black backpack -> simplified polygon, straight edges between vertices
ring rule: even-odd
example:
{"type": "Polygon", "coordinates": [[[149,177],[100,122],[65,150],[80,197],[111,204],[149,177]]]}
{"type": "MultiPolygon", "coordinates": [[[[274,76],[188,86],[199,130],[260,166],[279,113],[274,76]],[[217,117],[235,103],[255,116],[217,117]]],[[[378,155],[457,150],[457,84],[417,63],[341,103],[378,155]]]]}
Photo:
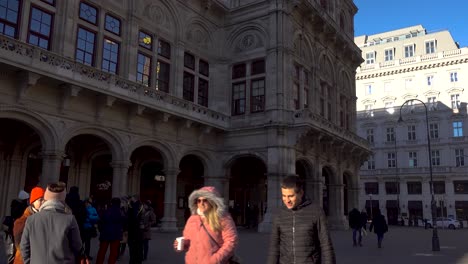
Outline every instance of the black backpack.
{"type": "Polygon", "coordinates": [[[6,216],[3,222],[3,225],[7,226],[8,228],[5,232],[5,238],[4,245],[5,243],[6,256],[9,264],[11,264],[14,262],[16,251],[15,243],[14,242],[13,229],[14,219],[10,216],[6,216]]]}

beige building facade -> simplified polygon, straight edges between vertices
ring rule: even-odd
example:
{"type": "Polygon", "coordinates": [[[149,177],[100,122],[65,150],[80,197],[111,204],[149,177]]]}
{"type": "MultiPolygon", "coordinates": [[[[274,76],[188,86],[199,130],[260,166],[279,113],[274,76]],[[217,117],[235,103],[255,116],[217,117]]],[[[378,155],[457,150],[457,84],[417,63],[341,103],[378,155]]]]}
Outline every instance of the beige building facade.
{"type": "Polygon", "coordinates": [[[364,61],[357,71],[356,78],[356,87],[358,118],[358,134],[370,142],[373,154],[361,169],[361,190],[360,201],[361,207],[378,208],[386,215],[391,223],[395,223],[400,214],[407,219],[420,219],[431,218],[431,194],[434,193],[436,205],[436,215],[440,217],[445,216],[466,220],[468,216],[468,170],[465,162],[468,143],[466,135],[467,125],[467,107],[468,95],[464,91],[468,86],[468,47],[459,47],[447,30],[431,32],[418,25],[383,33],[356,37],[354,42],[361,48],[364,61]],[[432,167],[433,192],[431,190],[430,164],[432,167]],[[428,134],[430,143],[430,152],[428,148],[428,134]],[[400,115],[403,121],[398,122],[400,115]]]}
{"type": "Polygon", "coordinates": [[[206,0],[194,1],[108,0],[71,1],[7,0],[8,16],[0,16],[0,155],[1,214],[9,215],[9,202],[23,189],[29,191],[35,185],[61,180],[80,189],[81,199],[93,195],[99,207],[112,197],[139,194],[142,199],[152,201],[163,230],[175,230],[184,225],[188,212],[187,197],[195,189],[205,185],[216,186],[229,205],[236,224],[245,225],[254,218],[260,231],[269,231],[272,213],[281,205],[280,181],[284,176],[296,174],[306,179],[306,192],[314,202],[322,204],[333,227],[345,228],[348,208],[357,206],[359,201],[359,169],[369,152],[367,143],[356,135],[355,70],[361,61],[360,52],[353,41],[353,17],[358,8],[350,1],[230,1],[206,0]]]}

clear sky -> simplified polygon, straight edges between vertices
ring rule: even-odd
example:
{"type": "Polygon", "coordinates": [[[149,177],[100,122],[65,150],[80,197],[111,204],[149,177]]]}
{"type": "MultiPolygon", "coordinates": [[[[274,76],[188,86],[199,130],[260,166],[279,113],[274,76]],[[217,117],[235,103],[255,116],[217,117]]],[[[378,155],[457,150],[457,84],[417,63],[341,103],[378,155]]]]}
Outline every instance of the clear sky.
{"type": "Polygon", "coordinates": [[[355,36],[366,35],[370,35],[416,25],[421,25],[429,32],[443,30],[448,30],[451,34],[455,41],[459,42],[460,47],[468,47],[468,0],[370,0],[353,0],[359,10],[355,17],[355,36]]]}

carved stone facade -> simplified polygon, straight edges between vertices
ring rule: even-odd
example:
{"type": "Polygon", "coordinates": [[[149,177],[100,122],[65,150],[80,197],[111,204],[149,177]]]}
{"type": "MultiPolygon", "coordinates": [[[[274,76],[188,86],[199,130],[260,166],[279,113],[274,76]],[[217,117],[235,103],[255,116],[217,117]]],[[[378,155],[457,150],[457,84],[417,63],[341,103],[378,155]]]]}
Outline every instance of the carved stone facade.
{"type": "Polygon", "coordinates": [[[35,185],[60,180],[79,187],[82,198],[93,195],[99,206],[112,197],[138,193],[142,199],[152,200],[163,230],[174,230],[183,225],[187,216],[187,198],[191,191],[204,185],[215,185],[225,198],[238,225],[247,224],[252,213],[260,231],[269,231],[272,213],[281,205],[280,181],[284,176],[296,174],[305,179],[307,195],[323,206],[333,227],[344,228],[347,224],[345,216],[350,208],[358,206],[359,168],[369,153],[367,143],[355,134],[355,69],[361,63],[360,52],[353,42],[353,17],[357,10],[352,1],[190,1],[56,1],[55,6],[36,0],[23,0],[14,34],[0,35],[0,125],[0,159],[1,212],[8,215],[9,203],[21,189],[29,190],[35,185]],[[49,34],[38,35],[29,25],[30,11],[52,19],[32,23],[51,24],[49,34]]]}

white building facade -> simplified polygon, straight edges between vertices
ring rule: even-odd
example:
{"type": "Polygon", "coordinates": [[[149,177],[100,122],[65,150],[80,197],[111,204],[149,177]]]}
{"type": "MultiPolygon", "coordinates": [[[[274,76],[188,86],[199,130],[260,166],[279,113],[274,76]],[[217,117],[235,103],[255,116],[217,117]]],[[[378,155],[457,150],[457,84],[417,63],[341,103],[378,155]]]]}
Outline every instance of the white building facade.
{"type": "Polygon", "coordinates": [[[434,193],[437,216],[447,216],[466,220],[468,216],[468,164],[465,162],[468,144],[467,129],[467,108],[468,94],[464,91],[468,86],[468,48],[458,46],[448,31],[427,32],[421,25],[406,28],[373,35],[355,37],[355,43],[361,48],[364,61],[357,71],[356,78],[356,87],[358,118],[358,134],[370,142],[373,153],[361,168],[361,187],[360,206],[369,210],[379,208],[393,225],[400,215],[407,219],[431,219],[431,194],[434,193]],[[432,164],[433,193],[431,191],[431,168],[432,164]],[[430,143],[430,152],[428,148],[428,134],[430,143]],[[427,108],[427,116],[425,107],[420,101],[424,102],[427,108]]]}
{"type": "Polygon", "coordinates": [[[51,0],[7,0],[5,5],[0,5],[0,149],[0,212],[8,215],[10,201],[24,188],[27,192],[34,186],[60,180],[79,187],[81,197],[93,196],[99,206],[115,196],[139,194],[142,200],[152,200],[162,230],[174,230],[184,225],[189,212],[187,198],[193,190],[204,185],[215,185],[227,201],[237,225],[245,225],[253,211],[260,231],[269,231],[272,215],[281,204],[280,180],[287,175],[297,174],[306,180],[306,192],[313,201],[322,205],[333,227],[345,228],[348,208],[357,206],[359,195],[359,168],[369,153],[368,144],[356,135],[355,70],[362,60],[354,40],[353,17],[357,10],[352,0],[338,1],[301,0],[237,1],[202,0],[192,1],[164,0],[82,0],[55,1],[51,0]]]}

